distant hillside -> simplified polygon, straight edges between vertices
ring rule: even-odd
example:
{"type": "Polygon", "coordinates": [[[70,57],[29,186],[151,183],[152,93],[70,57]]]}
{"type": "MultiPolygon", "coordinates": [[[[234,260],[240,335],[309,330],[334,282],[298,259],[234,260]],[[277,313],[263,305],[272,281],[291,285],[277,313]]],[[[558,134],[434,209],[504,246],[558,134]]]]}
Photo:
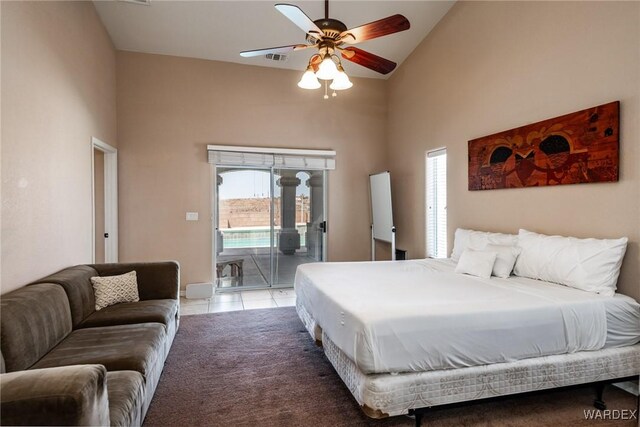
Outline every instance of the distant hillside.
{"type": "MultiPolygon", "coordinates": [[[[219,205],[219,228],[224,229],[242,227],[270,226],[270,198],[254,198],[252,199],[234,199],[220,200],[219,205]]],[[[298,196],[296,199],[296,223],[304,223],[308,222],[310,217],[309,204],[309,198],[304,196],[298,196]]],[[[280,198],[274,199],[274,219],[276,225],[280,225],[281,221],[280,216],[280,198]]]]}

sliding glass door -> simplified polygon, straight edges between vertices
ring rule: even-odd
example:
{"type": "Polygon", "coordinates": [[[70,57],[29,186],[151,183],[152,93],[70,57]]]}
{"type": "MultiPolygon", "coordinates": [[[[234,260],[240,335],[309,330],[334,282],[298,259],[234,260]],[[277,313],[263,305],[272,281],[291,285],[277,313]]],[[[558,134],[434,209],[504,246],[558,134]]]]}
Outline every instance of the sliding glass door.
{"type": "Polygon", "coordinates": [[[271,169],[228,167],[217,167],[217,193],[215,210],[217,219],[215,234],[215,269],[217,286],[226,288],[243,287],[268,287],[271,282],[271,249],[273,236],[272,229],[272,206],[271,169]]]}
{"type": "Polygon", "coordinates": [[[325,257],[325,190],[326,170],[306,170],[301,168],[269,167],[224,164],[214,166],[216,181],[214,196],[214,270],[216,286],[221,290],[234,290],[250,288],[292,287],[297,266],[306,263],[323,261],[325,257]]]}
{"type": "Polygon", "coordinates": [[[272,250],[274,263],[273,268],[273,286],[292,286],[297,266],[305,263],[323,261],[324,233],[325,220],[324,215],[324,171],[303,171],[292,169],[275,169],[274,173],[276,197],[274,199],[276,214],[274,220],[273,228],[276,236],[272,250]]]}

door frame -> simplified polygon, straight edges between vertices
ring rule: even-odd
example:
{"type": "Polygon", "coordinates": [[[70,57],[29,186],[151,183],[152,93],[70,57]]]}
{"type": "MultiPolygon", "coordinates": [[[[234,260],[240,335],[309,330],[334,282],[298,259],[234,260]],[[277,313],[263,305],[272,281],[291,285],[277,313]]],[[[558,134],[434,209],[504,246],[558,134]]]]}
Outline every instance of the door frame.
{"type": "Polygon", "coordinates": [[[325,226],[324,230],[322,234],[322,262],[328,262],[328,223],[329,225],[328,214],[329,213],[328,206],[329,201],[328,198],[328,179],[329,171],[324,169],[323,174],[323,218],[325,222],[325,226]]]}
{"type": "Polygon", "coordinates": [[[117,149],[95,137],[91,137],[91,193],[92,219],[91,221],[92,263],[95,263],[95,232],[96,228],[95,217],[96,210],[95,195],[95,174],[94,151],[96,149],[104,153],[104,186],[105,232],[109,232],[109,238],[105,239],[105,263],[112,263],[118,262],[118,196],[117,149]]]}

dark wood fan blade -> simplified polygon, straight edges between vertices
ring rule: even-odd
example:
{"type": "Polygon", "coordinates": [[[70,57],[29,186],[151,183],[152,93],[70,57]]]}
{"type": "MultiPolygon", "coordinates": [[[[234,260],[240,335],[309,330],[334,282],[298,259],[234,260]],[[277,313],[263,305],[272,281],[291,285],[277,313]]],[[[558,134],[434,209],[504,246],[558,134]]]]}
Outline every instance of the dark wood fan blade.
{"type": "Polygon", "coordinates": [[[394,70],[397,64],[394,62],[355,47],[348,47],[344,49],[340,49],[342,57],[343,58],[382,74],[387,74],[394,70]]]}
{"type": "Polygon", "coordinates": [[[410,23],[402,14],[397,14],[380,20],[365,24],[361,26],[346,30],[341,34],[339,39],[345,43],[350,44],[355,44],[364,41],[407,30],[410,28],[410,23]]]}
{"type": "Polygon", "coordinates": [[[260,56],[272,53],[273,54],[281,54],[304,49],[314,46],[315,45],[295,44],[297,45],[292,45],[262,49],[243,51],[239,53],[243,57],[251,57],[260,56]]]}
{"type": "Polygon", "coordinates": [[[320,39],[323,33],[321,29],[298,7],[294,5],[284,4],[276,4],[275,8],[301,29],[315,38],[320,39]]]}

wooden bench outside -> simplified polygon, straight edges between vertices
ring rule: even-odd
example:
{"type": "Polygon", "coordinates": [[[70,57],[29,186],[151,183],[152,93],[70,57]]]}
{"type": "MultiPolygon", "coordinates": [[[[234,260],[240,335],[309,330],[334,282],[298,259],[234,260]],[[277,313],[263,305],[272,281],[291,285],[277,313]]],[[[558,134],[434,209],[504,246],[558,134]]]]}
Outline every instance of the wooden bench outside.
{"type": "Polygon", "coordinates": [[[243,259],[233,259],[235,260],[219,261],[216,264],[216,277],[220,280],[223,276],[223,272],[226,267],[229,266],[231,267],[231,277],[236,277],[238,281],[238,285],[241,286],[243,281],[243,259]]]}

